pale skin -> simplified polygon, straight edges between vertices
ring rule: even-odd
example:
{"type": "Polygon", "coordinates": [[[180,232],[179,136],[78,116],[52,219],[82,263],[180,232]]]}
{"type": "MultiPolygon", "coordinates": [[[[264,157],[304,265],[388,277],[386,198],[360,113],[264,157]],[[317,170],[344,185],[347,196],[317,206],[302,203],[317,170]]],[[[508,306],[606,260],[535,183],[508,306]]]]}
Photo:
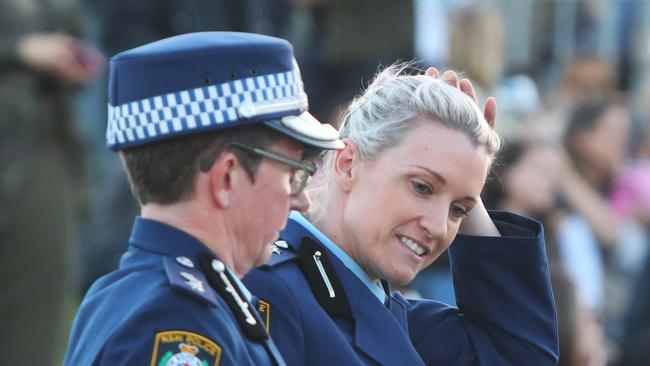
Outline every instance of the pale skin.
{"type": "MultiPolygon", "coordinates": [[[[141,217],[162,222],[187,232],[199,240],[207,247],[229,268],[241,278],[252,268],[264,264],[271,254],[270,247],[286,224],[287,216],[290,210],[304,211],[309,207],[310,201],[304,192],[296,196],[290,195],[290,168],[286,166],[268,159],[262,159],[254,182],[232,151],[223,151],[208,172],[199,172],[195,184],[194,196],[184,201],[166,205],[150,203],[141,206],[141,217]]],[[[296,160],[301,158],[303,151],[303,145],[289,138],[283,138],[270,146],[270,150],[296,160]]]]}
{"type": "MultiPolygon", "coordinates": [[[[233,153],[226,150],[217,160],[208,172],[200,172],[195,183],[195,196],[187,200],[169,205],[150,203],[141,206],[142,217],[159,221],[171,225],[189,233],[206,245],[211,251],[240,277],[244,276],[249,270],[264,263],[270,254],[269,246],[277,239],[278,233],[286,223],[287,214],[290,210],[303,211],[308,209],[310,202],[305,192],[298,196],[290,196],[289,178],[290,170],[280,164],[263,159],[254,184],[233,153]],[[279,206],[272,217],[266,215],[261,222],[264,226],[260,237],[242,244],[241,238],[260,230],[260,225],[255,226],[259,230],[250,230],[250,213],[266,209],[259,198],[273,196],[272,203],[279,206]],[[277,195],[269,195],[267,189],[270,183],[279,190],[277,195]],[[268,182],[266,186],[257,177],[268,182]]],[[[493,224],[479,199],[469,215],[464,219],[459,229],[459,233],[473,235],[498,236],[499,232],[493,224]]],[[[273,146],[272,150],[296,160],[302,156],[303,146],[292,140],[285,138],[273,146]]],[[[495,100],[490,98],[485,107],[486,118],[493,127],[496,110],[495,100]]],[[[458,87],[476,100],[470,80],[462,79],[458,87]]],[[[442,77],[449,83],[455,83],[457,79],[455,72],[448,72],[442,77]]],[[[438,71],[432,68],[427,71],[427,75],[436,77],[438,71]]]]}
{"type": "MultiPolygon", "coordinates": [[[[502,236],[490,218],[488,213],[479,197],[477,205],[468,215],[461,224],[458,233],[463,235],[486,236],[502,236]]],[[[454,71],[448,70],[442,75],[442,79],[449,84],[457,87],[466,94],[477,104],[478,103],[475,91],[470,80],[465,78],[458,81],[458,76],[454,71]]],[[[494,97],[489,97],[486,102],[484,109],[484,116],[491,128],[495,128],[496,118],[496,101],[494,97]]],[[[429,67],[424,74],[436,78],[440,77],[438,70],[433,67],[429,67]]]]}
{"type": "Polygon", "coordinates": [[[59,33],[31,33],[24,36],[18,41],[16,50],[19,60],[31,68],[39,72],[50,76],[65,84],[76,85],[83,85],[95,76],[103,69],[105,62],[103,55],[95,48],[67,35],[59,33]]]}
{"type": "MultiPolygon", "coordinates": [[[[479,198],[492,159],[483,146],[475,146],[464,133],[444,127],[439,121],[416,117],[411,122],[413,127],[401,137],[399,144],[386,149],[370,160],[361,157],[353,140],[344,138],[345,148],[335,153],[328,189],[328,197],[323,213],[314,224],[358,263],[373,280],[386,279],[393,283],[404,285],[412,281],[417,273],[432,263],[451,243],[458,233],[477,236],[501,236],[479,198]]],[[[446,82],[462,90],[475,100],[472,83],[464,79],[459,84],[455,73],[447,72],[443,77],[446,82]]],[[[494,126],[495,103],[491,98],[486,109],[490,126],[494,126]]],[[[427,76],[439,77],[436,69],[428,69],[427,76]]]]}
{"type": "Polygon", "coordinates": [[[451,243],[465,217],[476,208],[489,163],[489,156],[483,147],[475,146],[464,133],[447,128],[438,122],[416,117],[412,121],[413,128],[404,134],[402,141],[409,141],[383,150],[375,159],[367,160],[360,157],[354,141],[344,138],[345,148],[336,152],[324,215],[314,224],[325,234],[335,242],[362,267],[373,280],[382,278],[401,285],[411,282],[418,272],[432,263],[451,243]],[[404,244],[417,245],[417,249],[409,248],[404,244]]]}

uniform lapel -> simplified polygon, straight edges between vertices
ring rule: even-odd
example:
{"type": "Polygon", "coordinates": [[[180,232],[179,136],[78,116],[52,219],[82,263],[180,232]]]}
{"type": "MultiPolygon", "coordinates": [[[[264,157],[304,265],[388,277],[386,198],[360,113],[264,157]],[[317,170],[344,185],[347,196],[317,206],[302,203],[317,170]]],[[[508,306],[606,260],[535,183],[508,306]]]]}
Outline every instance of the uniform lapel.
{"type": "Polygon", "coordinates": [[[387,281],[382,280],[382,287],[386,295],[388,308],[404,330],[408,335],[408,325],[407,312],[406,308],[404,304],[392,298],[391,293],[390,287],[387,281]]]}
{"type": "Polygon", "coordinates": [[[205,252],[198,255],[198,262],[210,285],[221,297],[226,303],[233,314],[244,334],[249,340],[262,344],[266,350],[274,366],[287,366],[278,349],[270,338],[262,320],[259,315],[254,306],[248,300],[239,286],[223,263],[212,256],[211,254],[205,252]]]}
{"type": "Polygon", "coordinates": [[[411,343],[408,333],[405,308],[399,302],[390,300],[388,308],[378,300],[360,279],[341,262],[338,258],[297,222],[290,219],[281,237],[298,252],[300,265],[321,307],[332,316],[348,316],[355,324],[353,347],[361,353],[383,365],[425,365],[411,343]],[[319,270],[313,257],[316,251],[321,251],[320,261],[325,276],[319,270]],[[331,287],[329,291],[323,277],[327,277],[331,287]],[[335,296],[329,296],[332,289],[335,296]]]}
{"type": "Polygon", "coordinates": [[[405,324],[406,312],[396,304],[392,304],[393,309],[389,309],[377,299],[359,279],[340,262],[336,259],[334,266],[350,302],[355,322],[354,346],[369,357],[383,365],[425,365],[411,343],[405,324]]]}

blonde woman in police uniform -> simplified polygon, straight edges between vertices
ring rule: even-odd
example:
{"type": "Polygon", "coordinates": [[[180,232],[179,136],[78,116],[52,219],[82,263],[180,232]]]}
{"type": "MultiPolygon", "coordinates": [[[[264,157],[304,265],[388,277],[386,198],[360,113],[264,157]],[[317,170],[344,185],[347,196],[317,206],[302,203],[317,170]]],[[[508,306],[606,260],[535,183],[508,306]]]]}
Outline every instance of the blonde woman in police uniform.
{"type": "Polygon", "coordinates": [[[541,225],[533,220],[506,212],[487,212],[478,197],[500,142],[494,130],[495,101],[489,99],[484,119],[472,98],[474,94],[470,81],[463,80],[458,91],[455,73],[444,74],[449,84],[430,75],[404,75],[396,65],[381,72],[365,92],[350,104],[340,132],[346,148],[327,155],[322,188],[314,197],[313,209],[304,215],[293,212],[268,264],[249,273],[244,282],[261,300],[265,322],[288,365],[554,365],[558,358],[556,323],[541,225]],[[449,247],[459,308],[429,300],[410,300],[389,289],[388,283],[405,285],[449,247]]]}

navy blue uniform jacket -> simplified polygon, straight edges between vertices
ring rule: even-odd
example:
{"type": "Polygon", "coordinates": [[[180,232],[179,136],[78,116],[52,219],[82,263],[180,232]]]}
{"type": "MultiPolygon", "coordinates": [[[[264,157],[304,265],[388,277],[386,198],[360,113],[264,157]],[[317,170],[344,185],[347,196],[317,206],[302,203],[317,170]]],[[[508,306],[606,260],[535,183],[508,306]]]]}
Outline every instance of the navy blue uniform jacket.
{"type": "Polygon", "coordinates": [[[138,218],[132,232],[128,250],[122,257],[119,269],[103,277],[92,286],[84,298],[73,325],[64,364],[71,366],[106,365],[149,365],[153,366],[176,365],[216,366],[221,365],[285,365],[275,346],[271,343],[258,314],[253,310],[252,314],[259,329],[247,323],[242,307],[252,309],[257,306],[248,302],[233,278],[227,276],[231,291],[237,288],[238,298],[232,292],[224,293],[219,273],[211,267],[216,260],[202,243],[185,232],[159,222],[138,218]],[[243,300],[239,304],[232,302],[236,298],[243,300]]]}
{"type": "Polygon", "coordinates": [[[281,237],[287,248],[279,248],[266,265],[249,273],[244,280],[248,288],[262,300],[261,309],[272,337],[288,365],[464,365],[502,366],[507,365],[556,365],[558,358],[557,325],[541,225],[533,220],[505,212],[490,212],[503,237],[475,237],[459,235],[450,248],[451,261],[458,308],[433,301],[406,299],[397,292],[389,292],[387,284],[383,284],[388,296],[386,304],[382,304],[358,278],[333,254],[296,221],[290,220],[281,237]],[[321,268],[330,283],[325,283],[321,268]],[[322,264],[316,266],[315,255],[322,264]]]}

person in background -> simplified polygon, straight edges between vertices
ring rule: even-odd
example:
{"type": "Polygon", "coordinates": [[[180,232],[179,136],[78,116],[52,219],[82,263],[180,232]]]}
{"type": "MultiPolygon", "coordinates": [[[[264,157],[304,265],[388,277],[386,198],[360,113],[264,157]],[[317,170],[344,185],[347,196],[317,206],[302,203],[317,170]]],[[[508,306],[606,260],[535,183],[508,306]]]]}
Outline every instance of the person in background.
{"type": "Polygon", "coordinates": [[[624,330],[621,339],[619,356],[616,365],[621,366],[631,366],[644,365],[650,363],[650,355],[647,349],[650,338],[650,251],[648,251],[644,258],[644,264],[640,274],[639,274],[632,293],[632,300],[625,319],[624,330]]]}
{"type": "Polygon", "coordinates": [[[447,71],[443,81],[434,77],[437,71],[429,69],[426,75],[404,75],[402,66],[392,66],[380,72],[365,92],[350,103],[340,131],[346,148],[327,156],[320,185],[314,196],[314,206],[304,215],[292,211],[288,225],[275,245],[273,257],[263,266],[248,273],[243,282],[260,298],[267,326],[289,365],[438,365],[555,365],[557,361],[557,330],[541,225],[533,220],[505,212],[487,213],[479,196],[500,141],[494,130],[495,100],[489,98],[484,119],[477,107],[470,81],[462,80],[458,91],[457,75],[447,71]],[[428,300],[410,300],[390,290],[389,284],[406,285],[453,243],[450,253],[459,308],[428,300]]]}
{"type": "Polygon", "coordinates": [[[502,78],[505,54],[505,27],[501,11],[496,7],[483,4],[471,4],[473,5],[458,8],[451,16],[449,35],[449,58],[446,62],[450,68],[465,73],[466,77],[472,80],[477,94],[481,98],[492,94],[502,78]]]}
{"type": "Polygon", "coordinates": [[[616,77],[613,66],[606,60],[594,56],[578,55],[569,61],[568,66],[562,70],[562,76],[561,85],[556,89],[551,89],[541,93],[542,104],[540,110],[525,120],[517,134],[520,137],[524,136],[530,139],[544,139],[561,143],[568,126],[571,114],[577,107],[593,100],[606,99],[617,92],[615,83],[616,77]]]}
{"type": "Polygon", "coordinates": [[[576,285],[587,306],[602,318],[608,339],[615,341],[620,335],[624,311],[628,304],[630,292],[630,282],[621,270],[618,253],[638,246],[631,237],[627,236],[628,231],[610,203],[612,189],[628,158],[630,131],[630,116],[628,106],[622,101],[608,97],[585,100],[574,108],[570,114],[563,141],[566,152],[561,171],[561,197],[566,214],[557,232],[557,240],[560,257],[565,269],[576,285]]]}
{"type": "MultiPolygon", "coordinates": [[[[635,159],[628,164],[616,180],[610,202],[614,210],[620,218],[630,220],[635,224],[638,232],[643,239],[642,244],[636,251],[630,250],[625,253],[627,268],[631,273],[632,282],[631,291],[631,299],[625,315],[620,343],[619,358],[615,364],[619,366],[630,366],[650,364],[650,355],[647,349],[650,339],[650,232],[650,128],[646,125],[640,134],[640,143],[636,149],[635,159]]],[[[647,113],[643,120],[647,120],[647,113]]]]}
{"type": "Polygon", "coordinates": [[[0,15],[0,248],[3,254],[0,259],[0,276],[3,280],[0,296],[0,320],[2,327],[0,343],[5,351],[3,363],[51,365],[57,363],[57,350],[65,316],[65,306],[72,295],[70,255],[69,249],[75,237],[76,222],[83,184],[82,151],[71,112],[71,101],[76,91],[103,70],[103,56],[93,47],[79,40],[77,27],[82,17],[80,6],[74,1],[36,1],[2,0],[0,15]]]}
{"type": "Polygon", "coordinates": [[[587,307],[584,299],[565,269],[558,252],[556,236],[557,227],[561,226],[565,213],[558,205],[557,199],[561,181],[562,153],[558,146],[547,141],[537,140],[522,140],[506,141],[496,159],[482,194],[484,204],[489,208],[517,212],[533,217],[544,224],[544,232],[549,260],[549,268],[558,317],[558,327],[560,350],[560,366],[597,365],[604,365],[607,359],[607,348],[605,343],[603,330],[595,312],[587,307]]]}
{"type": "Polygon", "coordinates": [[[563,267],[552,264],[550,266],[552,287],[557,309],[558,321],[558,330],[560,350],[560,357],[558,366],[603,366],[607,364],[607,349],[602,328],[593,311],[587,308],[573,282],[567,274],[563,267]]]}
{"type": "Polygon", "coordinates": [[[252,297],[240,280],[251,268],[262,264],[269,258],[271,246],[286,223],[288,210],[306,210],[310,203],[303,190],[316,167],[311,160],[321,149],[343,148],[335,129],[319,122],[307,112],[308,105],[291,45],[282,39],[254,34],[226,32],[202,32],[171,37],[120,53],[111,59],[107,143],[111,149],[119,151],[141,210],[134,224],[127,251],[122,257],[119,268],[95,282],[84,298],[70,333],[65,365],[164,365],[172,364],[247,365],[284,365],[283,359],[263,326],[252,297]]]}
{"type": "Polygon", "coordinates": [[[555,228],[557,224],[557,220],[561,219],[561,212],[556,209],[560,182],[561,153],[559,147],[550,142],[539,140],[531,140],[522,139],[518,140],[505,141],[503,148],[498,154],[493,165],[481,195],[484,205],[490,209],[516,212],[534,218],[544,224],[545,238],[550,259],[557,260],[557,248],[555,248],[555,228]]]}

